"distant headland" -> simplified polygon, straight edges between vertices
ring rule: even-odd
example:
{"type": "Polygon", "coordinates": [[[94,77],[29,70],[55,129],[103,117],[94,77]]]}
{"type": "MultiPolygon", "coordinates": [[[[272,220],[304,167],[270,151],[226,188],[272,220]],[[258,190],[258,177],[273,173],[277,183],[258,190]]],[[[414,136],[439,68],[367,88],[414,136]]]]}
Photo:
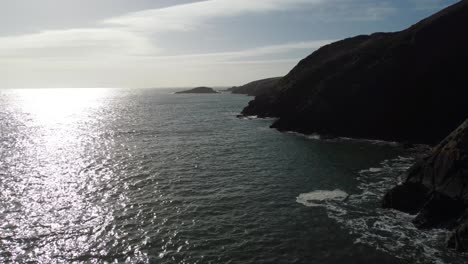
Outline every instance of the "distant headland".
{"type": "Polygon", "coordinates": [[[188,90],[176,92],[176,94],[217,94],[218,92],[212,88],[208,87],[198,87],[188,90]]]}
{"type": "Polygon", "coordinates": [[[241,86],[235,86],[228,89],[227,90],[234,94],[245,94],[251,96],[257,96],[266,93],[271,93],[273,89],[277,86],[278,81],[283,77],[272,77],[274,78],[270,78],[254,81],[241,86]]]}

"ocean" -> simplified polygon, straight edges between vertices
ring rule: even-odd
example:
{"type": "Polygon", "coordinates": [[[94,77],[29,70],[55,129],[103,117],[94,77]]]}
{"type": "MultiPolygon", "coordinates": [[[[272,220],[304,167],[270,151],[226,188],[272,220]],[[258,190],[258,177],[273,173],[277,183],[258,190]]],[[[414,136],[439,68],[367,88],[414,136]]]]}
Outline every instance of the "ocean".
{"type": "Polygon", "coordinates": [[[307,136],[291,133],[281,133],[269,127],[272,119],[240,118],[235,117],[252,97],[224,93],[203,95],[175,94],[169,89],[26,89],[22,90],[0,90],[0,263],[9,263],[321,263],[463,263],[463,257],[444,248],[448,232],[443,230],[417,230],[411,225],[410,216],[400,212],[380,209],[380,199],[387,189],[399,181],[404,172],[423,151],[419,148],[407,149],[397,143],[347,139],[321,139],[319,135],[307,136]]]}

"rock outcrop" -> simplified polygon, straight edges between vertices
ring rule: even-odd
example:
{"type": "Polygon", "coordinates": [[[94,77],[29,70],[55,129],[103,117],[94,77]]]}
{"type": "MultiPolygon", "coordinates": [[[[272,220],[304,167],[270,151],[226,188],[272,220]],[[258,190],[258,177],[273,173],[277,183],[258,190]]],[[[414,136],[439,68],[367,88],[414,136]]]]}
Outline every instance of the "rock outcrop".
{"type": "Polygon", "coordinates": [[[176,94],[212,94],[219,93],[212,88],[206,87],[197,87],[192,89],[184,91],[176,92],[176,94]]]}
{"type": "Polygon", "coordinates": [[[449,246],[464,251],[468,250],[468,119],[437,146],[432,151],[429,155],[416,163],[408,172],[405,182],[401,185],[395,187],[386,194],[383,200],[383,208],[392,208],[410,213],[417,214],[413,221],[418,228],[443,228],[456,229],[449,240],[449,246]]]}
{"type": "Polygon", "coordinates": [[[403,31],[392,33],[378,33],[350,38],[324,46],[303,60],[288,74],[277,82],[276,88],[269,92],[260,94],[243,110],[243,114],[278,118],[272,127],[282,130],[289,130],[308,134],[315,133],[327,135],[435,144],[456,128],[468,115],[468,90],[466,86],[468,82],[468,35],[465,31],[468,27],[468,1],[463,0],[422,21],[403,31]]]}
{"type": "Polygon", "coordinates": [[[276,88],[278,81],[283,77],[273,77],[275,78],[271,78],[254,81],[241,86],[237,86],[227,89],[232,92],[230,93],[237,94],[245,94],[251,96],[258,96],[262,94],[274,92],[276,88]]]}

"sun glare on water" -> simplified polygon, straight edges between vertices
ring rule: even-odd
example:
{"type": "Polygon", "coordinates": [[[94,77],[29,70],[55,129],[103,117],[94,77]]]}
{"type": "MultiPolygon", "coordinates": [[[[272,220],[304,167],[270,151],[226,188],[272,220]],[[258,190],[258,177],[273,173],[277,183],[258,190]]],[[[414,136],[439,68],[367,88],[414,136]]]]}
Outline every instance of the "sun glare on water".
{"type": "Polygon", "coordinates": [[[113,209],[100,205],[102,197],[95,198],[102,192],[97,191],[105,186],[105,181],[113,175],[112,171],[107,169],[113,144],[113,138],[106,136],[108,128],[101,118],[107,112],[110,89],[32,89],[4,91],[0,99],[10,103],[5,105],[4,113],[0,112],[0,117],[5,125],[0,132],[4,141],[0,146],[1,153],[4,158],[0,164],[16,164],[5,168],[4,174],[8,175],[0,184],[3,188],[0,197],[6,207],[0,210],[0,214],[9,211],[8,222],[15,226],[21,226],[21,229],[10,228],[3,232],[16,232],[15,235],[21,238],[51,236],[57,234],[68,234],[70,238],[58,240],[53,243],[47,243],[38,248],[33,241],[24,244],[13,241],[4,246],[12,253],[11,258],[19,262],[34,251],[38,262],[49,263],[57,254],[71,259],[78,254],[89,251],[90,242],[77,241],[72,235],[85,228],[101,227],[107,225],[113,209]]]}
{"type": "Polygon", "coordinates": [[[83,118],[87,110],[98,107],[103,103],[102,99],[106,94],[110,93],[110,89],[76,89],[36,89],[19,90],[18,93],[19,97],[18,106],[22,108],[23,112],[30,114],[33,120],[38,122],[42,125],[74,122],[78,119],[83,118]]]}

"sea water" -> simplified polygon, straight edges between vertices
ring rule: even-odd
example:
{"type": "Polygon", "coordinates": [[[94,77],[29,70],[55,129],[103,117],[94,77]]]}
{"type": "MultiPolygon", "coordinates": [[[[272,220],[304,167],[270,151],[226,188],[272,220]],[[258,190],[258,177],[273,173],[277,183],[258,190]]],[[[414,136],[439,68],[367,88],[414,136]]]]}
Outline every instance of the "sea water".
{"type": "Polygon", "coordinates": [[[411,216],[398,212],[380,209],[380,199],[387,189],[402,180],[401,176],[421,151],[405,149],[396,143],[346,139],[321,140],[319,135],[303,136],[269,129],[272,119],[240,118],[235,117],[251,98],[227,93],[178,95],[167,89],[27,89],[0,91],[0,262],[45,263],[289,263],[463,263],[463,257],[445,249],[446,230],[420,231],[411,226],[411,216]]]}

